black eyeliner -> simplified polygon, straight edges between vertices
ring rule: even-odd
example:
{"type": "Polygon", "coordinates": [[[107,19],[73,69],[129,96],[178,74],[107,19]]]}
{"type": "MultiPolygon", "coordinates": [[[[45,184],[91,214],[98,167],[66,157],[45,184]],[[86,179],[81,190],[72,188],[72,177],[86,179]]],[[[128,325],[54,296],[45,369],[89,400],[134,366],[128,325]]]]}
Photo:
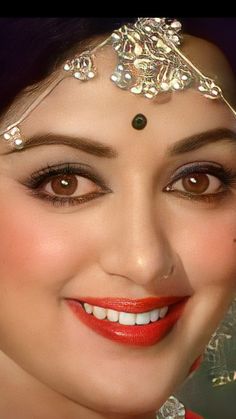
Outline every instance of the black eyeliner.
{"type": "Polygon", "coordinates": [[[62,206],[72,206],[81,204],[100,197],[106,194],[111,192],[111,190],[106,184],[104,180],[91,169],[88,165],[79,163],[60,163],[52,165],[47,164],[47,166],[37,171],[32,173],[29,178],[25,180],[22,184],[27,187],[30,195],[34,197],[48,202],[57,207],[62,206]],[[76,197],[55,196],[48,194],[44,192],[40,189],[43,185],[59,175],[75,175],[83,177],[93,182],[102,189],[100,191],[92,192],[76,197]]]}
{"type": "Polygon", "coordinates": [[[202,164],[198,165],[194,164],[192,166],[188,166],[181,169],[177,175],[173,176],[173,178],[170,183],[172,184],[173,183],[186,176],[197,173],[207,174],[215,176],[219,178],[226,186],[230,184],[236,183],[236,172],[229,168],[223,168],[222,166],[210,164],[202,164]]]}
{"type": "Polygon", "coordinates": [[[100,186],[104,189],[109,189],[102,178],[97,174],[92,172],[88,165],[81,164],[75,163],[60,163],[62,164],[50,165],[49,164],[44,168],[38,171],[31,174],[29,179],[24,182],[25,186],[27,186],[33,189],[37,188],[49,177],[53,178],[53,176],[62,175],[78,175],[88,179],[94,182],[100,186]]]}
{"type": "MultiPolygon", "coordinates": [[[[30,195],[50,203],[55,206],[72,206],[81,204],[111,192],[113,191],[108,187],[103,179],[87,164],[75,163],[58,163],[51,165],[49,164],[41,169],[31,174],[22,184],[28,188],[30,195]],[[88,179],[95,183],[101,190],[82,195],[75,197],[51,195],[42,191],[42,187],[43,185],[59,175],[77,175],[88,179]]],[[[163,189],[163,192],[171,192],[185,199],[199,201],[212,202],[221,199],[229,193],[230,193],[230,187],[236,184],[236,173],[231,169],[212,162],[211,163],[201,162],[192,162],[175,170],[174,174],[171,175],[171,180],[167,186],[163,189]],[[174,183],[186,176],[201,173],[214,176],[222,182],[222,190],[216,193],[196,194],[186,191],[182,191],[173,188],[174,183]]]]}

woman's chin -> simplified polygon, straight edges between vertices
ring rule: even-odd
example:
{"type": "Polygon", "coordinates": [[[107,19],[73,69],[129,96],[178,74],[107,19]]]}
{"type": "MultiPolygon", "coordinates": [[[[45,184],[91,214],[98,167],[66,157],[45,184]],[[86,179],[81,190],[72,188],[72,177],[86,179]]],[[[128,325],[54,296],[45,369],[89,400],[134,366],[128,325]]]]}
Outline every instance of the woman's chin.
{"type": "MultiPolygon", "coordinates": [[[[121,388],[113,388],[111,393],[111,389],[103,394],[100,393],[93,407],[97,411],[104,412],[112,414],[135,415],[142,415],[150,413],[159,410],[166,401],[173,391],[173,387],[171,390],[163,389],[161,385],[155,388],[150,388],[144,384],[145,385],[135,386],[128,391],[121,388]]],[[[87,405],[91,407],[92,401],[88,401],[87,405]]]]}

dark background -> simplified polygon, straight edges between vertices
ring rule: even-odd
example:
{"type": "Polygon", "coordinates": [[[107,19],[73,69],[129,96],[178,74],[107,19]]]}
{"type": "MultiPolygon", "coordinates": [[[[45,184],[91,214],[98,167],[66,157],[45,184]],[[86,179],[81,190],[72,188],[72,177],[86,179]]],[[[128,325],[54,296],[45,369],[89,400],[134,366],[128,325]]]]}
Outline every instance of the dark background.
{"type": "Polygon", "coordinates": [[[236,17],[192,17],[194,18],[186,17],[188,18],[183,17],[178,19],[182,22],[184,31],[190,34],[207,39],[212,42],[216,44],[221,48],[228,58],[233,68],[235,75],[236,73],[236,17]]]}
{"type": "MultiPolygon", "coordinates": [[[[203,416],[204,419],[236,419],[236,381],[223,386],[213,387],[209,375],[209,365],[207,361],[205,361],[192,377],[184,383],[180,389],[174,395],[184,404],[186,408],[191,410],[203,416]]],[[[236,344],[235,349],[231,354],[231,360],[234,364],[236,371],[236,344]]]]}

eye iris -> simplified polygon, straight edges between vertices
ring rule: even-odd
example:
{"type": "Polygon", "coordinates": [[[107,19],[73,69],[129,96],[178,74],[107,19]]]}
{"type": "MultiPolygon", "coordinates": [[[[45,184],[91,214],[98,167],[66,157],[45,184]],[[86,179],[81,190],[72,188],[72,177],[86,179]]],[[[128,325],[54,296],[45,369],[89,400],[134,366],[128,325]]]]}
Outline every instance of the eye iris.
{"type": "Polygon", "coordinates": [[[195,174],[191,174],[184,177],[182,182],[185,189],[189,192],[195,193],[198,194],[205,192],[209,186],[209,179],[206,174],[197,173],[195,174]]]}
{"type": "Polygon", "coordinates": [[[51,186],[53,190],[56,194],[71,195],[75,192],[78,184],[78,181],[76,177],[71,175],[60,175],[51,181],[51,186]]]}

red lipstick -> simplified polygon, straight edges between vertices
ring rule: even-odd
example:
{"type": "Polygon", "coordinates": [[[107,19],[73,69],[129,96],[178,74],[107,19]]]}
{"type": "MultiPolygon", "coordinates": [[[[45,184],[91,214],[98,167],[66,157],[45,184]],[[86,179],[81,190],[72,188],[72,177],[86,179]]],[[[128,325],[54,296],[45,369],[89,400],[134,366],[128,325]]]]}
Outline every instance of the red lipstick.
{"type": "Polygon", "coordinates": [[[73,299],[66,299],[68,305],[79,320],[97,333],[105,337],[114,341],[129,345],[148,346],[155,344],[161,340],[171,329],[180,317],[187,301],[190,297],[153,297],[135,300],[119,298],[105,298],[101,299],[89,297],[83,297],[85,298],[73,299]],[[112,322],[107,319],[101,320],[90,314],[86,313],[80,302],[85,302],[89,304],[105,308],[109,308],[118,311],[133,313],[139,313],[166,306],[168,305],[168,311],[164,318],[159,319],[155,322],[144,325],[139,325],[129,326],[123,325],[118,322],[112,322]]]}
{"type": "Polygon", "coordinates": [[[203,355],[200,355],[194,362],[191,367],[189,371],[188,375],[193,372],[200,367],[201,363],[203,360],[203,355]]]}
{"type": "Polygon", "coordinates": [[[86,297],[82,298],[75,299],[81,302],[85,302],[91,305],[115,310],[125,312],[135,313],[139,313],[148,311],[152,310],[156,308],[160,308],[165,306],[169,306],[183,300],[183,297],[152,297],[141,299],[135,299],[113,298],[103,298],[86,297]]]}

